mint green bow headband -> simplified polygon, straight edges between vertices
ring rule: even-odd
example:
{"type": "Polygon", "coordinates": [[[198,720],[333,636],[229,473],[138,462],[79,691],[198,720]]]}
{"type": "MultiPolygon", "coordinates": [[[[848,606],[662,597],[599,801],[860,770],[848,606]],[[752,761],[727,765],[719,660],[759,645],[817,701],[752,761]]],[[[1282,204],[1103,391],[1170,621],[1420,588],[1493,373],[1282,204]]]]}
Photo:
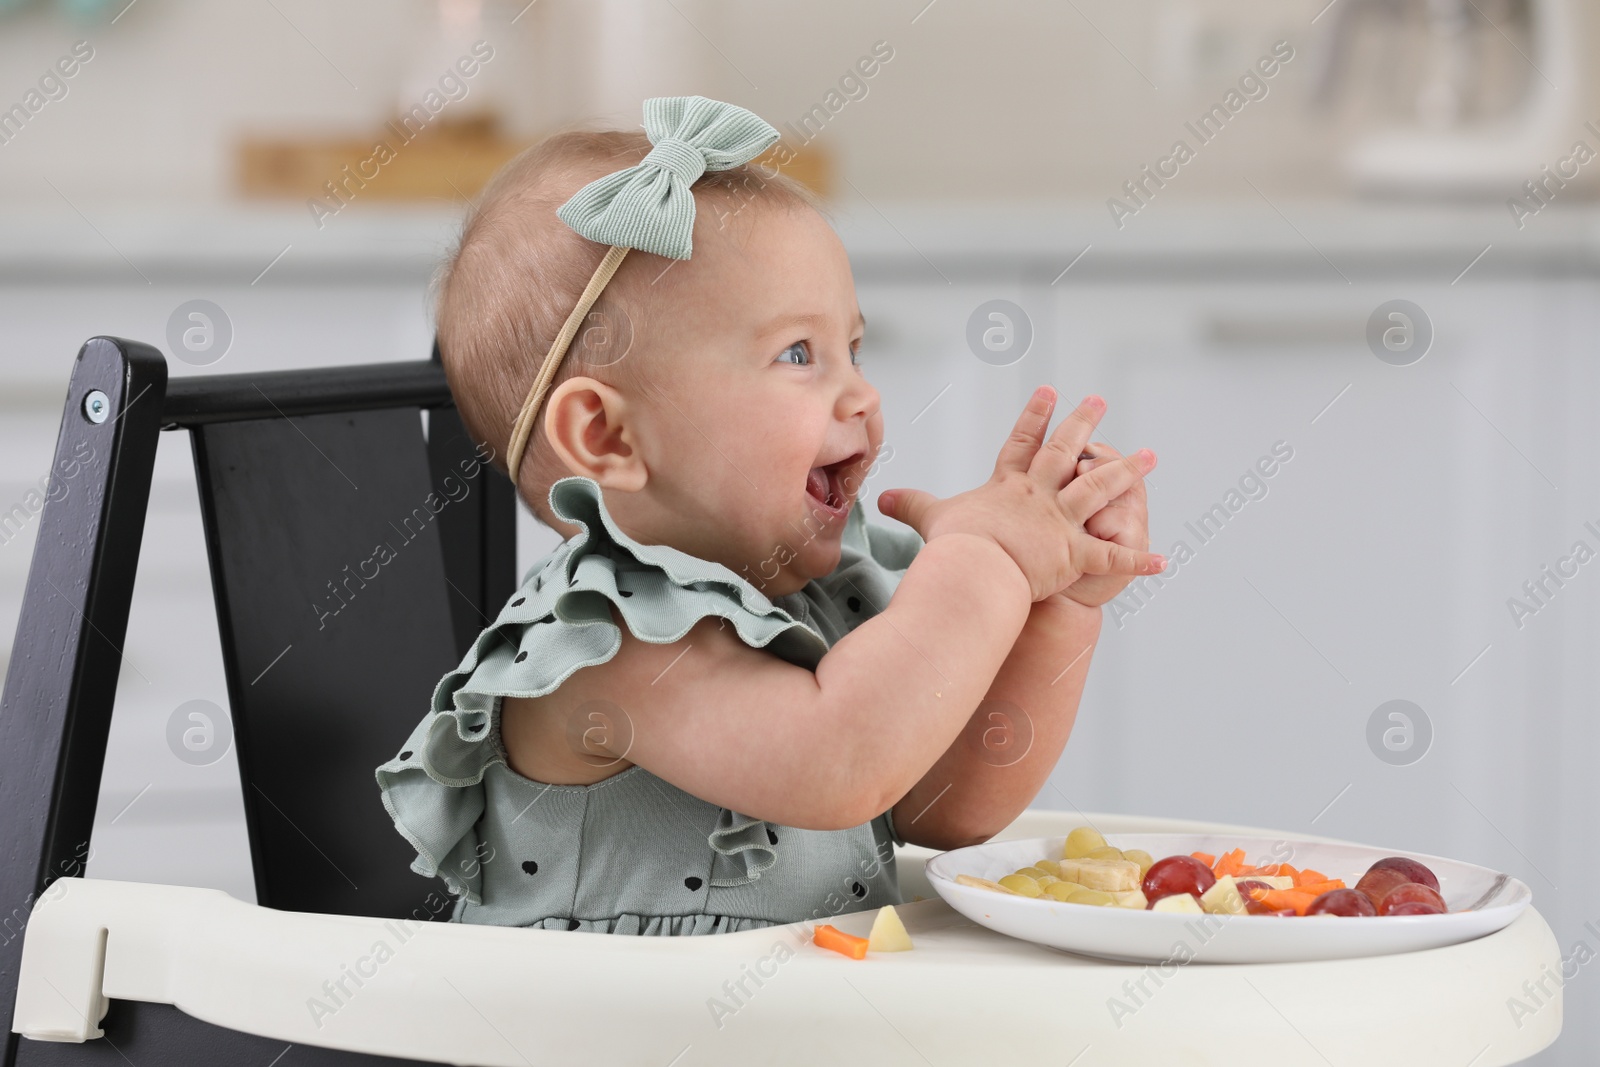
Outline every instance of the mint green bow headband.
{"type": "Polygon", "coordinates": [[[779,131],[750,111],[730,104],[695,96],[655,98],[644,101],[644,127],[653,147],[639,164],[597,179],[580,190],[557,210],[557,216],[579,234],[601,244],[625,246],[680,260],[691,258],[695,203],[690,187],[703,173],[725,170],[753,159],[779,138],[779,131]]]}
{"type": "Polygon", "coordinates": [[[538,410],[558,368],[579,327],[631,248],[681,260],[690,259],[696,207],[691,185],[705,172],[726,170],[751,160],[780,138],[779,131],[747,109],[699,96],[648,98],[643,105],[645,131],[653,147],[640,163],[590,182],[556,210],[557,217],[586,239],[611,246],[549,350],[515,423],[507,457],[508,469],[514,485],[538,410]]]}

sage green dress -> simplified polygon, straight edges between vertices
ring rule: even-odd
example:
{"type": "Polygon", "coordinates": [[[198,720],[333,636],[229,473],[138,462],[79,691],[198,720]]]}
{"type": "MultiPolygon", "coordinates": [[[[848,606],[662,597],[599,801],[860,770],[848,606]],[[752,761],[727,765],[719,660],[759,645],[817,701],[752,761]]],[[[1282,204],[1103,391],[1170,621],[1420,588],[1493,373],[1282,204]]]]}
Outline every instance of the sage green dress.
{"type": "MultiPolygon", "coordinates": [[[[578,669],[610,660],[622,643],[612,606],[639,640],[670,644],[706,616],[725,618],[742,641],[813,671],[830,646],[885,606],[923,541],[910,529],[868,526],[859,501],[846,519],[839,567],[792,594],[768,599],[751,578],[667,546],[638,544],[620,530],[605,509],[599,485],[589,478],[567,477],[551,486],[551,510],[583,529],[531,568],[519,589],[434,692],[431,709],[394,756],[375,771],[383,801],[398,830],[416,849],[413,871],[442,878],[457,897],[453,921],[634,934],[705,934],[808,920],[899,902],[892,845],[901,843],[888,812],[852,830],[818,831],[786,827],[712,805],[635,766],[589,786],[550,785],[528,779],[509,767],[500,736],[500,698],[547,695],[578,669]]],[[[596,729],[626,731],[626,718],[614,705],[581,710],[596,729]]]]}

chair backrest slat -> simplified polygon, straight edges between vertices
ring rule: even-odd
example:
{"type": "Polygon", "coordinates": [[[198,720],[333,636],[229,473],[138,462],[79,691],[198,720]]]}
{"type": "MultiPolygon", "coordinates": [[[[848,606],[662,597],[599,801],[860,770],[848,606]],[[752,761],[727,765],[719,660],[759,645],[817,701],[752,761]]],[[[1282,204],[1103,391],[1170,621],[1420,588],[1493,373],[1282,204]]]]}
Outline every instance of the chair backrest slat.
{"type": "MultiPolygon", "coordinates": [[[[277,908],[363,915],[410,915],[443,885],[407,873],[412,849],[395,831],[379,800],[371,769],[391,757],[411,727],[426,713],[433,686],[460,659],[441,546],[439,518],[472,498],[434,482],[418,409],[398,408],[200,425],[192,429],[259,903],[277,908]]],[[[474,492],[484,483],[486,466],[470,484],[474,492]]]]}

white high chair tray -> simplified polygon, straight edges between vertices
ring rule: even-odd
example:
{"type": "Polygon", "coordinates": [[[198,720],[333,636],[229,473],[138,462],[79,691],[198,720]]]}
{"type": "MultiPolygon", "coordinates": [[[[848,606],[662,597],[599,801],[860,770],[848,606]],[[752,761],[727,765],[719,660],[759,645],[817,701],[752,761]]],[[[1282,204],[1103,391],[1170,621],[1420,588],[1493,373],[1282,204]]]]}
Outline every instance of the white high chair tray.
{"type": "Polygon", "coordinates": [[[1200,852],[1215,856],[1237,847],[1254,860],[1287,853],[1297,865],[1355,884],[1371,864],[1387,856],[1401,855],[1424,862],[1437,877],[1449,914],[1420,916],[1278,918],[1273,916],[1168,914],[1011,896],[956,881],[963,874],[994,881],[1039,859],[1061,857],[1065,836],[991,842],[947,852],[927,862],[926,873],[935,890],[952,907],[980,925],[1023,940],[1107,959],[1132,962],[1277,963],[1336,959],[1414,951],[1460,943],[1500,930],[1514,921],[1531,902],[1531,891],[1524,882],[1484,867],[1440,857],[1328,842],[1210,834],[1114,834],[1108,845],[1145,851],[1157,859],[1200,852]]]}
{"type": "MultiPolygon", "coordinates": [[[[237,901],[217,890],[63,878],[36,904],[26,931],[13,1028],[28,1038],[63,1042],[97,1038],[108,998],[170,1003],[200,1020],[285,1041],[407,1058],[498,1067],[583,1063],[648,1065],[873,1063],[875,1067],[1017,1061],[1093,1066],[1210,1063],[1239,1067],[1462,1064],[1486,1067],[1519,1062],[1555,1040],[1561,1029],[1561,994],[1515,1022],[1503,1007],[1526,979],[1560,966],[1559,945],[1534,907],[1497,933],[1448,947],[1379,957],[1318,962],[1175,968],[1103,962],[1006,937],[976,925],[934,898],[900,908],[916,949],[856,961],[810,946],[806,924],[695,938],[641,938],[282,912],[237,901]]],[[[1105,832],[1208,832],[1271,837],[1270,831],[1131,817],[1030,811],[1004,837],[1057,836],[1088,818],[1105,832]]],[[[909,848],[901,855],[903,892],[933,897],[920,866],[930,852],[909,848]]],[[[873,915],[861,912],[832,919],[842,930],[865,935],[873,915]]]]}

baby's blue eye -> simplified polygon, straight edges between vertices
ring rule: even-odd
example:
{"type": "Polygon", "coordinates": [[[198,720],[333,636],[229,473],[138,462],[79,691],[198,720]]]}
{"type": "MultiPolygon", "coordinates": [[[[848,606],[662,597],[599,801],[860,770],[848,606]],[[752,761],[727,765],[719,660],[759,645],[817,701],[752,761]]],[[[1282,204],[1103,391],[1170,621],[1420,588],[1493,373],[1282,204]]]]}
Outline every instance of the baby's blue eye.
{"type": "Polygon", "coordinates": [[[786,362],[798,365],[805,365],[809,363],[809,353],[804,342],[796,342],[785,349],[777,358],[777,362],[786,362]],[[798,357],[793,359],[789,358],[791,353],[797,353],[798,357]]]}

